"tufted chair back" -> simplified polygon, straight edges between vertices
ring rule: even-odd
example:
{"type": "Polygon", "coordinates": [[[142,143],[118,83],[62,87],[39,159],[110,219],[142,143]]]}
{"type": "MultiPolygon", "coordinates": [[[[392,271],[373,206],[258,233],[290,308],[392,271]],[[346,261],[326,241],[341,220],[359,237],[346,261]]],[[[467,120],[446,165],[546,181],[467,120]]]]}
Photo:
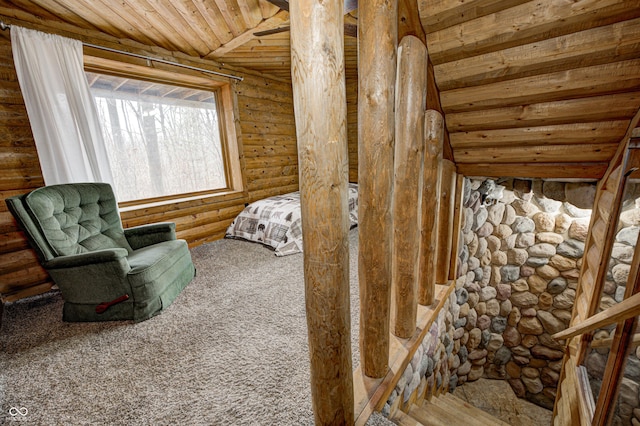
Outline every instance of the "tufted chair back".
{"type": "Polygon", "coordinates": [[[114,193],[110,185],[103,183],[82,183],[70,185],[54,185],[36,189],[24,197],[23,203],[29,207],[29,214],[34,224],[45,239],[37,243],[44,261],[59,256],[70,255],[110,248],[124,248],[131,254],[132,249],[126,239],[123,230],[114,193]]]}

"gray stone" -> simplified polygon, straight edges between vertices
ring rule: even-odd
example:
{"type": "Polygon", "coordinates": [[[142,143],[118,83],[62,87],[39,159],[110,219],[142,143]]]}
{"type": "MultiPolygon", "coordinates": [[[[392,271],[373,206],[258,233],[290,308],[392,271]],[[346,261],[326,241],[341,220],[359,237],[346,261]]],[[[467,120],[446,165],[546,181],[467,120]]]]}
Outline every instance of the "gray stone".
{"type": "Polygon", "coordinates": [[[468,293],[466,289],[462,288],[456,290],[456,294],[457,304],[462,305],[466,303],[468,299],[468,293]]]}
{"type": "Polygon", "coordinates": [[[470,232],[473,226],[474,218],[473,211],[470,207],[466,207],[463,209],[462,220],[462,224],[461,229],[463,234],[466,234],[470,232]]]}
{"type": "Polygon", "coordinates": [[[633,258],[634,250],[633,246],[628,245],[619,243],[614,243],[612,251],[611,257],[621,262],[627,263],[631,263],[633,258]]]}
{"type": "Polygon", "coordinates": [[[565,200],[569,203],[581,209],[592,209],[596,192],[596,185],[590,183],[578,182],[570,182],[565,184],[565,200]]]}
{"type": "Polygon", "coordinates": [[[612,269],[612,277],[615,283],[620,286],[625,286],[627,282],[630,270],[630,265],[622,263],[615,265],[612,269]]]}
{"type": "Polygon", "coordinates": [[[563,206],[566,212],[571,216],[575,218],[581,218],[588,217],[592,214],[590,209],[582,209],[577,207],[570,203],[564,202],[563,206]]]}
{"type": "Polygon", "coordinates": [[[486,208],[480,208],[477,212],[474,217],[474,221],[473,223],[472,230],[477,231],[486,221],[488,216],[488,212],[486,208]]]}
{"type": "Polygon", "coordinates": [[[473,270],[474,276],[474,280],[477,281],[481,281],[483,278],[483,269],[479,267],[474,269],[473,270]]]}
{"type": "Polygon", "coordinates": [[[516,218],[512,225],[511,224],[512,230],[516,233],[524,233],[533,232],[535,229],[535,224],[533,220],[527,217],[516,217],[516,218]]]}
{"type": "Polygon", "coordinates": [[[491,223],[496,227],[501,224],[504,215],[505,209],[505,203],[497,203],[487,208],[488,215],[487,220],[491,223]]]}
{"type": "Polygon", "coordinates": [[[491,330],[495,333],[502,333],[505,329],[507,325],[507,317],[497,316],[491,320],[491,330]]]}
{"type": "Polygon", "coordinates": [[[495,298],[497,294],[497,290],[493,287],[488,286],[483,288],[482,288],[479,294],[480,298],[480,301],[486,301],[495,298]]]}
{"type": "Polygon", "coordinates": [[[584,364],[588,371],[590,375],[596,378],[603,378],[607,360],[607,356],[599,353],[595,351],[593,351],[586,356],[584,364]]]}
{"type": "Polygon", "coordinates": [[[625,376],[637,382],[640,382],[640,360],[634,355],[627,357],[627,361],[625,366],[624,375],[625,376]]]}
{"type": "Polygon", "coordinates": [[[562,202],[545,197],[534,196],[535,200],[538,204],[543,212],[554,213],[558,212],[562,205],[562,202]]]}
{"type": "Polygon", "coordinates": [[[557,254],[567,257],[576,259],[581,258],[584,252],[584,242],[579,241],[574,239],[569,239],[557,246],[556,250],[557,254]]]}
{"type": "Polygon", "coordinates": [[[620,286],[616,288],[616,289],[614,297],[614,300],[619,303],[624,299],[624,296],[626,288],[621,286],[620,286]]]}
{"type": "Polygon", "coordinates": [[[460,376],[469,374],[469,373],[471,369],[472,365],[470,361],[466,361],[460,365],[457,372],[460,376]]]}
{"type": "Polygon", "coordinates": [[[634,209],[627,210],[621,213],[619,219],[623,227],[640,226],[640,209],[636,208],[634,209]]]}
{"type": "Polygon", "coordinates": [[[487,329],[488,330],[483,330],[481,334],[481,347],[482,347],[486,348],[490,340],[491,336],[491,332],[487,329]]]}
{"type": "Polygon", "coordinates": [[[549,258],[556,254],[556,247],[551,244],[545,243],[541,243],[530,246],[527,250],[530,256],[534,257],[538,257],[549,258]]]}
{"type": "Polygon", "coordinates": [[[536,268],[546,265],[549,261],[549,258],[545,257],[532,257],[534,256],[527,258],[526,265],[536,268]]]}
{"type": "Polygon", "coordinates": [[[493,359],[493,363],[496,364],[501,365],[505,365],[511,358],[511,352],[508,347],[504,346],[497,350],[495,355],[493,359]]]}
{"type": "Polygon", "coordinates": [[[469,271],[470,270],[475,270],[475,269],[480,267],[480,260],[476,257],[470,257],[468,260],[469,271]]]}
{"type": "Polygon", "coordinates": [[[487,345],[487,349],[489,353],[494,352],[496,352],[499,348],[503,346],[504,342],[503,336],[501,334],[497,333],[492,333],[489,341],[487,345]]]}
{"type": "Polygon", "coordinates": [[[638,405],[638,396],[639,384],[625,377],[623,377],[621,381],[619,392],[619,401],[626,404],[630,405],[634,407],[638,405]]]}
{"type": "Polygon", "coordinates": [[[515,247],[521,248],[525,248],[525,249],[535,244],[535,233],[531,232],[526,233],[516,234],[515,247]]]}
{"type": "Polygon", "coordinates": [[[547,286],[547,292],[551,294],[558,294],[565,290],[567,286],[567,280],[563,277],[557,277],[550,281],[547,286]]]}
{"type": "Polygon", "coordinates": [[[518,266],[510,265],[506,265],[501,267],[500,271],[502,282],[508,283],[516,281],[520,276],[520,269],[518,266]]]}

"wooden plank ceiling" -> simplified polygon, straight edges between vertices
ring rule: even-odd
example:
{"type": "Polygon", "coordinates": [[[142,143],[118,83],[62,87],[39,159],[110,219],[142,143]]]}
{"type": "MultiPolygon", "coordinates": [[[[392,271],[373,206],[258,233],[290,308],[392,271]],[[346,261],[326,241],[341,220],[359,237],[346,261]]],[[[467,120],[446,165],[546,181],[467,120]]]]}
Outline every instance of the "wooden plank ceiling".
{"type": "MultiPolygon", "coordinates": [[[[601,176],[640,105],[640,0],[401,0],[416,7],[424,29],[455,161],[460,171],[468,175],[596,178],[601,176]]],[[[230,67],[249,69],[290,82],[289,31],[259,37],[253,33],[288,25],[288,13],[263,0],[0,0],[0,16],[10,22],[21,21],[68,32],[76,29],[85,36],[104,35],[126,43],[132,42],[203,59],[212,59],[230,67]]],[[[357,39],[345,36],[345,51],[348,77],[355,77],[357,70],[357,39]]],[[[345,23],[357,24],[357,9],[345,16],[345,23]]]]}

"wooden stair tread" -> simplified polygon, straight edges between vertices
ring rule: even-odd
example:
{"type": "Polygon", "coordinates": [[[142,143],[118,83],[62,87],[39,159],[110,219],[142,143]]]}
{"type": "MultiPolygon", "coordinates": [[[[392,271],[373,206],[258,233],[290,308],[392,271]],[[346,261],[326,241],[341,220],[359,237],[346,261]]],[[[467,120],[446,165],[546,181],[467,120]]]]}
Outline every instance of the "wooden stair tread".
{"type": "Polygon", "coordinates": [[[449,393],[444,393],[430,401],[424,400],[420,403],[411,404],[408,413],[398,410],[391,416],[390,420],[401,426],[455,426],[462,423],[466,426],[509,426],[509,424],[476,407],[454,395],[449,393]]]}
{"type": "Polygon", "coordinates": [[[504,422],[488,413],[480,409],[452,394],[448,393],[441,398],[441,403],[449,404],[450,407],[457,409],[457,413],[465,413],[464,416],[469,418],[470,424],[485,425],[490,425],[509,426],[509,424],[504,422]]]}

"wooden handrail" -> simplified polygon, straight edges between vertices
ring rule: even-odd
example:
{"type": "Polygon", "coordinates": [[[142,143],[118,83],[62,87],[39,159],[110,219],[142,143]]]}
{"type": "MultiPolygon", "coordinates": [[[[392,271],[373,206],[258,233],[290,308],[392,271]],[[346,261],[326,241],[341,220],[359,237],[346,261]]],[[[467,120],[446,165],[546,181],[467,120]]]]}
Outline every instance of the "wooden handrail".
{"type": "Polygon", "coordinates": [[[620,322],[632,317],[640,315],[640,293],[637,293],[617,304],[589,318],[577,325],[566,329],[551,336],[557,340],[561,340],[566,339],[595,330],[602,327],[620,322]]]}

